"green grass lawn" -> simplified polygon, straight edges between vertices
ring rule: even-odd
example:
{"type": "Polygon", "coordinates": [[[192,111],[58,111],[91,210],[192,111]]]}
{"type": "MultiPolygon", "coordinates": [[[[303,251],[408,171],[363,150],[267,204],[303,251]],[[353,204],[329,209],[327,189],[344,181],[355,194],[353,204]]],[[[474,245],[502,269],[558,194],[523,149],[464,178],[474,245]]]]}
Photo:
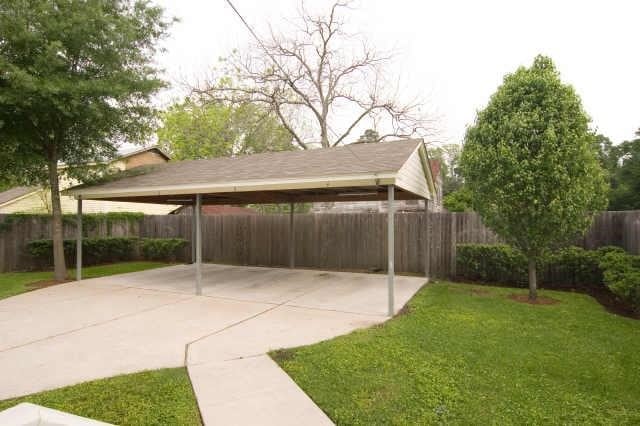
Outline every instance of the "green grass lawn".
{"type": "MultiPolygon", "coordinates": [[[[53,272],[48,271],[46,272],[28,272],[0,273],[0,299],[16,295],[30,290],[29,285],[39,281],[48,280],[53,279],[53,272]]],[[[105,265],[87,267],[83,268],[83,278],[93,278],[130,272],[134,272],[166,266],[166,263],[142,261],[140,262],[127,262],[105,265]]],[[[68,275],[70,279],[74,279],[75,275],[75,270],[70,268],[68,275]]]]}
{"type": "Polygon", "coordinates": [[[583,424],[640,425],[640,321],[617,316],[607,312],[592,298],[576,293],[541,291],[542,295],[559,300],[559,304],[534,306],[510,300],[507,296],[524,290],[446,283],[433,283],[423,289],[411,300],[408,313],[395,318],[381,326],[359,331],[311,346],[276,352],[271,355],[337,424],[360,425],[385,424],[583,424]]]}
{"type": "Polygon", "coordinates": [[[22,402],[29,402],[114,424],[127,425],[175,425],[196,426],[202,424],[194,394],[185,368],[176,368],[151,371],[98,380],[9,400],[0,401],[0,411],[22,402]]]}

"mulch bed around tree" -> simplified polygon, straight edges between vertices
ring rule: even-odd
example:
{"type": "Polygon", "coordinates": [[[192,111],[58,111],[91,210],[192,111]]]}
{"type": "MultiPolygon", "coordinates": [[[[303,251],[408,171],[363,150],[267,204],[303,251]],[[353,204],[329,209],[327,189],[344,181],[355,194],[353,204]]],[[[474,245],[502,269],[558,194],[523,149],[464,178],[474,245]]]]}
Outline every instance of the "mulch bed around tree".
{"type": "Polygon", "coordinates": [[[530,301],[527,294],[512,294],[507,297],[510,299],[521,303],[525,303],[535,305],[551,305],[556,304],[561,302],[557,300],[549,297],[538,296],[535,301],[530,301]]]}
{"type": "MultiPolygon", "coordinates": [[[[538,288],[542,289],[571,292],[586,294],[594,298],[599,303],[609,312],[618,315],[634,319],[640,320],[640,312],[636,311],[627,303],[621,300],[610,291],[603,284],[602,288],[596,288],[587,285],[563,286],[557,286],[546,284],[538,288]]],[[[477,281],[464,278],[459,278],[455,281],[466,283],[472,283],[478,285],[489,285],[499,287],[509,287],[513,288],[514,286],[502,283],[486,283],[481,281],[477,281]]],[[[480,293],[476,293],[474,288],[472,291],[475,295],[480,296],[480,293]]],[[[526,288],[525,285],[515,287],[522,288],[526,288]]]]}

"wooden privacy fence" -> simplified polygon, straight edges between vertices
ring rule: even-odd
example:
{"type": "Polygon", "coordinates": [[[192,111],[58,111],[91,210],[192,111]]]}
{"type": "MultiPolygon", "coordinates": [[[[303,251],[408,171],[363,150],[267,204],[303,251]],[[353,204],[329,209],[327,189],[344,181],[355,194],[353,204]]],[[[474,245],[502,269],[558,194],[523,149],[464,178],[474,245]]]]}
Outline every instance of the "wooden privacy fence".
{"type": "MultiPolygon", "coordinates": [[[[383,270],[386,266],[386,215],[374,213],[360,214],[300,214],[295,216],[295,262],[298,267],[357,270],[383,270]]],[[[430,277],[447,277],[455,275],[456,243],[496,243],[500,241],[481,221],[476,213],[401,213],[396,215],[395,248],[395,268],[397,272],[424,273],[427,263],[430,277]]],[[[289,219],[287,215],[257,215],[235,216],[203,216],[203,261],[247,265],[288,266],[289,219]]],[[[50,220],[27,216],[0,228],[0,272],[33,269],[33,263],[26,250],[27,241],[50,237],[50,220]]],[[[168,215],[164,216],[146,216],[140,220],[116,222],[99,221],[87,231],[89,236],[128,236],[158,238],[179,237],[192,240],[191,215],[168,215]]],[[[599,213],[590,231],[576,244],[591,249],[606,245],[617,245],[632,253],[640,254],[640,211],[599,213]]],[[[75,238],[75,224],[71,221],[65,221],[65,238],[75,238]]],[[[191,249],[187,246],[181,254],[181,260],[190,261],[191,249]]],[[[6,218],[0,215],[0,223],[6,218]]]]}

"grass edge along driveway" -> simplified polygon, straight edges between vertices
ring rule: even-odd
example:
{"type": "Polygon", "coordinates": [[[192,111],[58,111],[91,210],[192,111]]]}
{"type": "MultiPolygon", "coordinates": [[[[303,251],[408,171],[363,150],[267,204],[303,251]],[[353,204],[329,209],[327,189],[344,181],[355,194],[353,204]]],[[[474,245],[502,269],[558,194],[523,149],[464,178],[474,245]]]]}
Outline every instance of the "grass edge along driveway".
{"type": "MultiPolygon", "coordinates": [[[[32,290],[31,285],[40,281],[53,280],[53,271],[44,271],[42,272],[16,272],[0,273],[0,299],[17,295],[32,290]]],[[[83,267],[83,279],[87,279],[145,270],[168,266],[167,263],[143,261],[137,262],[125,262],[103,265],[83,267]]],[[[69,269],[68,274],[69,279],[75,279],[75,269],[69,269]]]]}
{"type": "Polygon", "coordinates": [[[517,289],[437,282],[424,287],[410,302],[408,312],[380,326],[359,331],[314,345],[271,353],[277,362],[335,423],[354,425],[387,424],[640,424],[640,321],[618,316],[607,312],[591,297],[577,293],[541,291],[541,295],[558,300],[558,304],[533,306],[509,299],[509,295],[525,293],[517,289]]]}
{"type": "MultiPolygon", "coordinates": [[[[136,373],[97,380],[16,398],[0,401],[0,411],[4,410],[23,402],[28,402],[86,417],[116,424],[138,425],[161,424],[190,425],[201,425],[201,420],[191,383],[185,368],[173,368],[136,373]]],[[[16,295],[31,290],[28,286],[39,281],[52,279],[53,272],[28,272],[0,273],[0,299],[16,295]]],[[[153,262],[124,262],[114,264],[94,266],[83,268],[83,277],[87,279],[163,267],[167,263],[153,262]]],[[[75,270],[69,270],[69,276],[74,277],[75,270]]]]}
{"type": "Polygon", "coordinates": [[[0,411],[23,402],[28,402],[86,417],[114,424],[131,425],[202,425],[196,399],[185,367],[149,371],[106,378],[16,398],[0,401],[0,411]]]}

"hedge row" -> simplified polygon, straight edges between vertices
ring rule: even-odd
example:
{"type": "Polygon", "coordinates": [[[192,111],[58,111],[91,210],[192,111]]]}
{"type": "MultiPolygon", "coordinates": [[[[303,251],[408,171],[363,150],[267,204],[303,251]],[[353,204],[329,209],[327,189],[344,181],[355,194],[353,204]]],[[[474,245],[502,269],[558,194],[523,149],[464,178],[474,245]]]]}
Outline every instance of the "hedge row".
{"type": "MultiPolygon", "coordinates": [[[[640,256],[632,256],[619,247],[608,246],[593,250],[587,250],[577,247],[568,247],[544,256],[537,266],[539,284],[554,288],[582,288],[587,287],[600,288],[604,285],[616,295],[640,311],[640,256]]],[[[457,246],[456,270],[458,278],[476,281],[514,285],[526,287],[528,282],[527,260],[521,251],[507,245],[461,244],[457,246]]]]}
{"type": "MultiPolygon", "coordinates": [[[[82,245],[83,265],[91,265],[133,260],[139,259],[175,261],[179,254],[179,250],[187,244],[187,240],[175,238],[162,239],[125,237],[109,237],[105,238],[90,238],[84,239],[82,245]]],[[[52,265],[53,254],[52,239],[30,241],[26,246],[29,253],[40,267],[47,267],[52,265]]],[[[76,240],[64,240],[63,245],[67,264],[74,264],[76,255],[76,240]]]]}
{"type": "Polygon", "coordinates": [[[611,291],[619,297],[631,304],[640,313],[640,256],[633,256],[626,253],[621,254],[612,252],[605,255],[601,261],[600,264],[604,272],[604,282],[611,291]]]}

